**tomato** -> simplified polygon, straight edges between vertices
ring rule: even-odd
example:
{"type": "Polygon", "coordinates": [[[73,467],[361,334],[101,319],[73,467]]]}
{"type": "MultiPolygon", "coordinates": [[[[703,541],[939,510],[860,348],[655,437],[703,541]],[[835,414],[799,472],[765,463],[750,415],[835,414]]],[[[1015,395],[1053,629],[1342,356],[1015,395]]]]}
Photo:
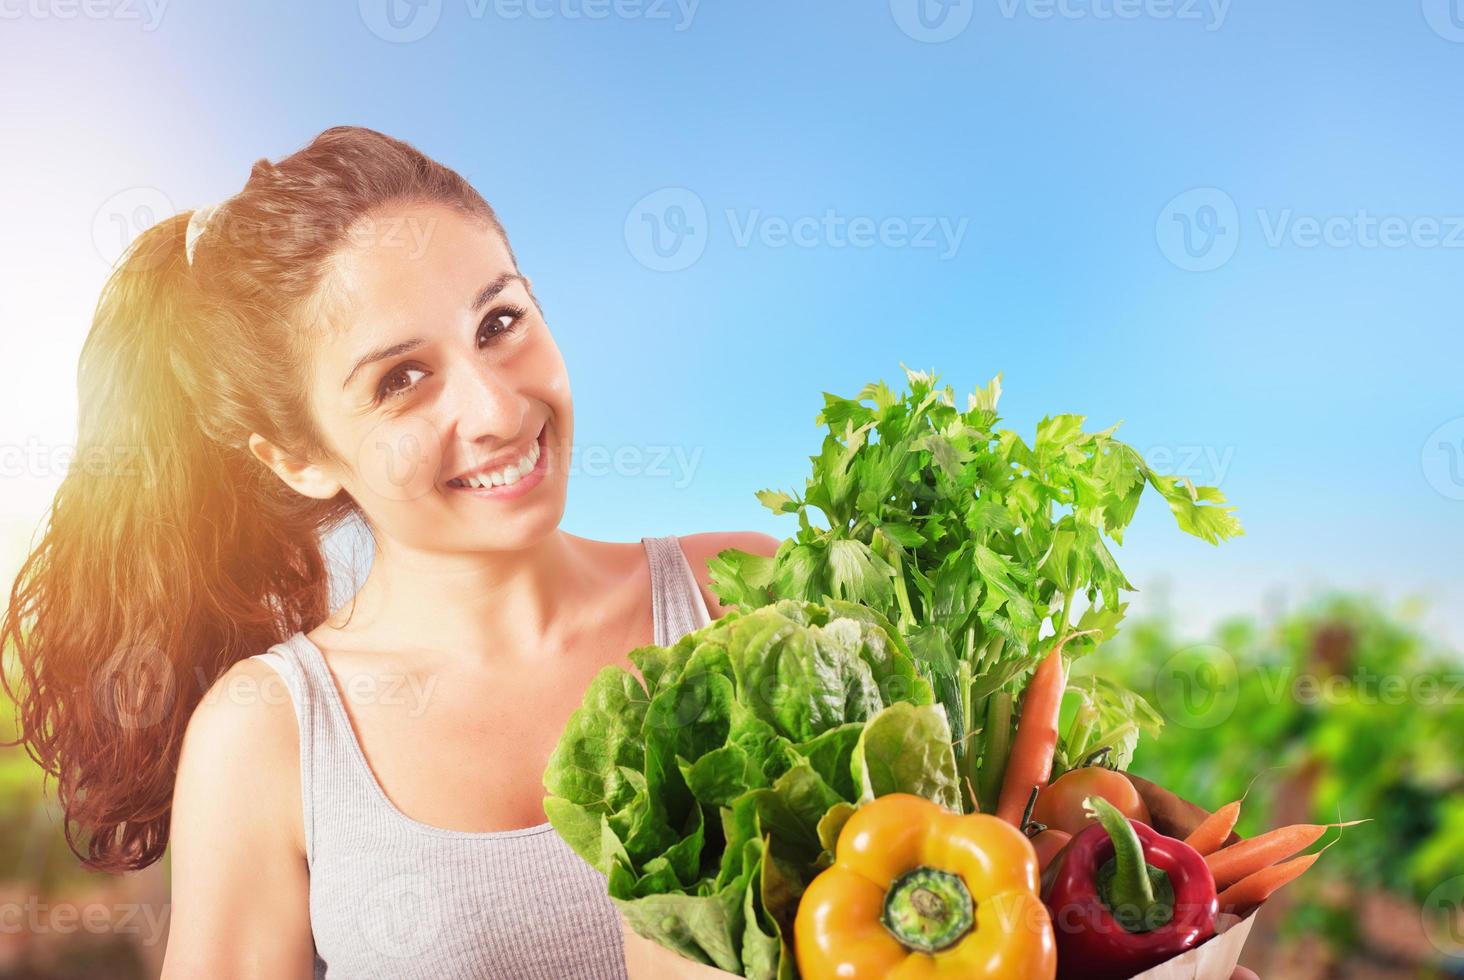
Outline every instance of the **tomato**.
{"type": "Polygon", "coordinates": [[[1064,849],[1072,838],[1070,834],[1060,830],[1042,830],[1030,839],[1038,858],[1039,868],[1045,870],[1056,856],[1064,849]]]}
{"type": "Polygon", "coordinates": [[[1052,830],[1059,830],[1074,836],[1094,821],[1083,812],[1082,802],[1087,796],[1096,795],[1106,799],[1125,816],[1149,824],[1152,816],[1133,784],[1121,773],[1098,765],[1071,770],[1040,790],[1030,819],[1052,830]]]}

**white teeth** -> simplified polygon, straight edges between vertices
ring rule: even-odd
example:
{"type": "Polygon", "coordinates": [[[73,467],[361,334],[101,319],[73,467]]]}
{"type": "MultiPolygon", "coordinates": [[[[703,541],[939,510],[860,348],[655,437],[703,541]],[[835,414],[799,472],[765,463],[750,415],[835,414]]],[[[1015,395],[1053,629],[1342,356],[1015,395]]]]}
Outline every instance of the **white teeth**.
{"type": "Polygon", "coordinates": [[[448,482],[455,486],[467,488],[485,488],[499,486],[512,485],[533,470],[541,455],[541,450],[537,440],[531,446],[529,451],[514,464],[510,465],[499,471],[454,479],[448,482]]]}

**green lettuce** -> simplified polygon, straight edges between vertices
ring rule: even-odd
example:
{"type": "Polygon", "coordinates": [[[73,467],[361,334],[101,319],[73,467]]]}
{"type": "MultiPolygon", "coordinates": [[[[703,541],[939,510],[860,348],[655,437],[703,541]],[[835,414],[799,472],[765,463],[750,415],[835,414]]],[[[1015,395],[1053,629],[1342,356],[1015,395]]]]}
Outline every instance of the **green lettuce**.
{"type": "Polygon", "coordinates": [[[861,801],[893,791],[913,792],[959,809],[949,720],[898,634],[878,611],[837,599],[820,604],[787,598],[751,611],[736,610],[667,647],[647,645],[628,654],[639,673],[608,666],[596,676],[563,733],[544,773],[545,810],[554,828],[577,853],[605,875],[610,896],[635,931],[689,958],[740,975],[771,980],[796,976],[790,945],[795,903],[813,876],[830,863],[838,829],[861,801]]]}

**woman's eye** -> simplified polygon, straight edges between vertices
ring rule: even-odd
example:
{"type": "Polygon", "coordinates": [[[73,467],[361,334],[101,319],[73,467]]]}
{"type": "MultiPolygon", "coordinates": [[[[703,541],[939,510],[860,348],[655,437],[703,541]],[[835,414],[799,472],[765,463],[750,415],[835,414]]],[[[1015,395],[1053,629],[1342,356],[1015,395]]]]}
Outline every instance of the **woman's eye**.
{"type": "Polygon", "coordinates": [[[427,372],[419,368],[405,366],[396,369],[383,378],[378,388],[377,395],[377,402],[390,398],[397,397],[411,390],[427,372]]]}
{"type": "Polygon", "coordinates": [[[491,342],[498,337],[513,332],[524,313],[522,309],[514,307],[495,310],[486,316],[480,325],[479,332],[479,341],[491,342]]]}

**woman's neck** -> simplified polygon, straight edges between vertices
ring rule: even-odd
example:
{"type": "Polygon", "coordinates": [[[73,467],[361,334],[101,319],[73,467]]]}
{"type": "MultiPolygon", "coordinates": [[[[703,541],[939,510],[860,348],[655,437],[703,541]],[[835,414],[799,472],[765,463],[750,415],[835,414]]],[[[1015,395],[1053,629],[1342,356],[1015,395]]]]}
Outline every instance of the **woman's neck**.
{"type": "Polygon", "coordinates": [[[323,629],[333,643],[362,647],[429,650],[501,660],[504,656],[538,659],[564,647],[562,634],[571,627],[564,612],[578,608],[595,587],[594,569],[584,556],[583,540],[558,529],[529,546],[518,550],[452,554],[416,552],[391,543],[379,545],[368,576],[355,597],[328,619],[323,629]]]}

